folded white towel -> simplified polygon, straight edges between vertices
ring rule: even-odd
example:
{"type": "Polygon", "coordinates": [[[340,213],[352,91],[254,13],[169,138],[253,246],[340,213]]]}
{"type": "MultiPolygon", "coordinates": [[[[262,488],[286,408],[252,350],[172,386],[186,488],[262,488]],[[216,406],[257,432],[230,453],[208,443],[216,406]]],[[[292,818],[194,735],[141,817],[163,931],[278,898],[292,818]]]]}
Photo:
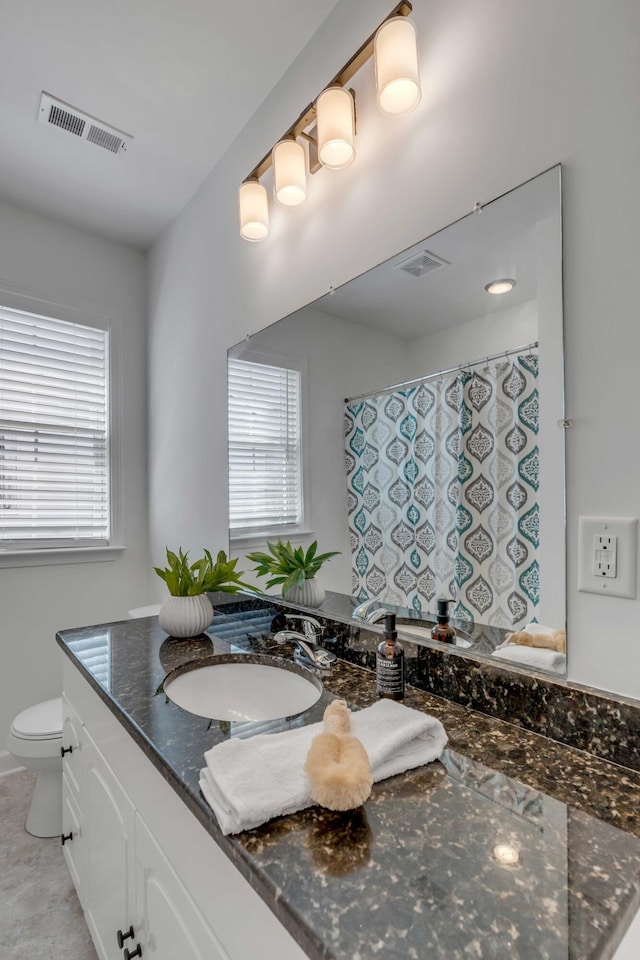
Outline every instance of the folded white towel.
{"type": "MultiPolygon", "coordinates": [[[[298,811],[312,804],[309,781],[304,766],[311,742],[323,729],[322,722],[273,735],[261,735],[245,740],[231,739],[217,745],[205,754],[206,766],[200,773],[200,788],[216,815],[224,835],[254,828],[272,818],[298,811]]],[[[433,761],[440,756],[447,742],[447,736],[441,723],[435,718],[391,700],[381,700],[372,706],[351,715],[351,734],[361,740],[369,757],[374,782],[433,761]]]]}
{"type": "Polygon", "coordinates": [[[495,649],[491,656],[515,663],[526,665],[534,668],[557,673],[563,673],[566,665],[566,655],[550,649],[516,645],[506,643],[495,649]]]}

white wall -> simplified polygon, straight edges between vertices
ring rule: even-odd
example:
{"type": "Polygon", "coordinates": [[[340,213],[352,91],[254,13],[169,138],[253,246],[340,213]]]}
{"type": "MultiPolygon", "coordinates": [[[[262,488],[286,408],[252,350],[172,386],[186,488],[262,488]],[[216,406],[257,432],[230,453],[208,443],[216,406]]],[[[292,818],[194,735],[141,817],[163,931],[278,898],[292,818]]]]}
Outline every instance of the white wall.
{"type": "Polygon", "coordinates": [[[0,280],[28,289],[30,293],[103,312],[115,309],[122,313],[122,383],[121,488],[123,504],[125,553],[114,561],[0,569],[0,654],[3,662],[0,684],[0,730],[5,730],[18,711],[36,702],[61,695],[61,655],[53,637],[57,629],[123,618],[129,608],[149,599],[146,449],[146,266],[144,254],[0,202],[0,280]]]}
{"type": "MultiPolygon", "coordinates": [[[[342,552],[323,568],[320,578],[325,589],[351,593],[351,558],[348,529],[344,464],[344,399],[348,396],[391,384],[403,378],[406,365],[407,342],[394,336],[326,314],[310,306],[260,332],[246,344],[247,350],[273,356],[275,363],[290,357],[303,361],[303,403],[304,409],[303,440],[305,484],[305,525],[311,532],[302,542],[318,539],[318,552],[337,550],[342,552]]],[[[249,550],[265,549],[265,542],[254,544],[245,548],[234,543],[233,556],[243,558],[249,550]]],[[[244,561],[237,566],[246,570],[248,564],[244,561]]],[[[265,584],[263,578],[257,581],[263,589],[265,584]]],[[[242,359],[243,352],[233,352],[242,359]]]]}
{"type": "Polygon", "coordinates": [[[466,323],[459,324],[440,330],[410,342],[406,378],[421,376],[451,368],[463,363],[534,342],[538,339],[538,314],[536,301],[527,301],[514,307],[506,308],[466,323]]]}
{"type": "Polygon", "coordinates": [[[321,171],[312,181],[308,203],[294,211],[275,210],[270,241],[253,246],[239,239],[236,218],[237,184],[388,12],[388,0],[343,0],[255,116],[177,221],[156,244],[151,259],[151,397],[152,549],[157,559],[165,542],[217,546],[226,541],[226,461],[224,452],[225,350],[247,332],[258,330],[470,211],[476,200],[487,201],[560,161],[564,164],[564,277],[567,410],[576,423],[568,438],[568,610],[570,678],[640,697],[638,630],[640,602],[578,593],[575,585],[578,514],[640,514],[637,376],[634,369],[640,350],[636,261],[640,202],[640,135],[634,93],[640,86],[640,7],[635,0],[541,0],[535,3],[492,0],[414,0],[414,18],[420,32],[424,96],[416,113],[395,122],[376,114],[368,66],[358,78],[358,158],[350,168],[339,173],[321,171]],[[594,387],[603,380],[613,386],[604,392],[594,387]]]}

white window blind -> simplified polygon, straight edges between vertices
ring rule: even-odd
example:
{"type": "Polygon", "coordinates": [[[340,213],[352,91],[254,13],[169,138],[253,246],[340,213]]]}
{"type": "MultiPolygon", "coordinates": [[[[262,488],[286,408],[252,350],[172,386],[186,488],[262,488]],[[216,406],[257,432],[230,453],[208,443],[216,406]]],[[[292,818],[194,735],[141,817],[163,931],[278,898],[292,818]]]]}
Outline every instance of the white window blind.
{"type": "Polygon", "coordinates": [[[108,357],[108,331],[0,307],[0,546],[6,549],[93,545],[109,543],[110,528],[108,357]]]}
{"type": "Polygon", "coordinates": [[[229,503],[230,529],[236,532],[248,532],[289,525],[299,525],[302,520],[301,405],[300,371],[230,358],[228,364],[229,503]]]}

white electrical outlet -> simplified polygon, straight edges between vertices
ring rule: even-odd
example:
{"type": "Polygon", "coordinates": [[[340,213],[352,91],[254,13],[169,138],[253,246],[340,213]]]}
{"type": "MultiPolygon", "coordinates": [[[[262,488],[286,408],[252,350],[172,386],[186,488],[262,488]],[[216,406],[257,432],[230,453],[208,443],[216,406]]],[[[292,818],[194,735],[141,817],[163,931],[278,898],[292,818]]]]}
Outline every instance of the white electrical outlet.
{"type": "Polygon", "coordinates": [[[617,574],[617,546],[618,538],[615,536],[597,535],[593,539],[593,573],[598,577],[616,578],[617,574]]]}
{"type": "Polygon", "coordinates": [[[585,592],[592,592],[612,596],[630,598],[636,598],[637,532],[638,518],[579,517],[579,528],[578,589],[585,592]]]}

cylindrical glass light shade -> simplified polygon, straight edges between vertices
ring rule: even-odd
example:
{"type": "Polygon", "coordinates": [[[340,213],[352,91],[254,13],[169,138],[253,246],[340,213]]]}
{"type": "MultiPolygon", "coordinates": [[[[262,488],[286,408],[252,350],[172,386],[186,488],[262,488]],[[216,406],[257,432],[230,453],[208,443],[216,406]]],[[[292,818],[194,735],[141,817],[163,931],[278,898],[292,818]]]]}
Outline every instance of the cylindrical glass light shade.
{"type": "Polygon", "coordinates": [[[256,242],[263,240],[269,235],[268,197],[266,188],[257,180],[249,180],[241,185],[239,189],[239,199],[240,233],[243,238],[249,241],[256,242]]]}
{"type": "Polygon", "coordinates": [[[376,34],[374,42],[374,52],[377,98],[381,110],[388,115],[401,116],[411,112],[419,103],[421,96],[416,28],[413,23],[405,17],[395,17],[382,24],[376,34]]]}
{"type": "Polygon", "coordinates": [[[279,203],[285,206],[296,206],[302,203],[306,197],[306,169],[305,152],[303,146],[295,140],[290,139],[280,141],[273,149],[272,156],[274,172],[274,196],[279,203]]]}
{"type": "Polygon", "coordinates": [[[318,147],[318,157],[323,166],[333,169],[341,169],[350,165],[355,158],[355,117],[353,97],[349,91],[339,86],[332,86],[323,91],[317,99],[316,108],[318,147]]]}

